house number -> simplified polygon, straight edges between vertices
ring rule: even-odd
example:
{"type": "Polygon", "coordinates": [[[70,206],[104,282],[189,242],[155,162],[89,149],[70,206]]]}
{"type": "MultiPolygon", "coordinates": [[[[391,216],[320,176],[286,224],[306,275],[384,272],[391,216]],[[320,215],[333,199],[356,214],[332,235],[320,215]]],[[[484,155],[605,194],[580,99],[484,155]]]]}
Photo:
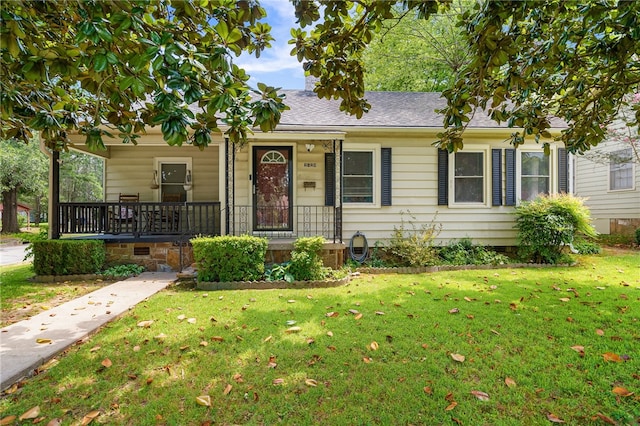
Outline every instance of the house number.
{"type": "Polygon", "coordinates": [[[306,168],[313,168],[317,167],[317,163],[305,163],[302,165],[306,168]]]}

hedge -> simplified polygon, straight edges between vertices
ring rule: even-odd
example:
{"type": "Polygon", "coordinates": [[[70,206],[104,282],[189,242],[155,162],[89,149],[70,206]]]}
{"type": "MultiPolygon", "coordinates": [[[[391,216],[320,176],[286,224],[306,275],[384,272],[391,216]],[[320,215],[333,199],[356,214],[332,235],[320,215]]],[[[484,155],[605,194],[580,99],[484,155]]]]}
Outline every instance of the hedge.
{"type": "Polygon", "coordinates": [[[47,240],[45,241],[34,241],[32,244],[32,251],[34,258],[33,263],[36,275],[72,275],[97,273],[103,268],[106,258],[106,249],[103,241],[91,240],[47,240]]]}
{"type": "Polygon", "coordinates": [[[266,238],[247,236],[219,236],[217,237],[199,237],[191,240],[193,247],[194,259],[198,265],[198,282],[206,282],[254,281],[263,279],[264,273],[264,265],[268,242],[266,238]]]}

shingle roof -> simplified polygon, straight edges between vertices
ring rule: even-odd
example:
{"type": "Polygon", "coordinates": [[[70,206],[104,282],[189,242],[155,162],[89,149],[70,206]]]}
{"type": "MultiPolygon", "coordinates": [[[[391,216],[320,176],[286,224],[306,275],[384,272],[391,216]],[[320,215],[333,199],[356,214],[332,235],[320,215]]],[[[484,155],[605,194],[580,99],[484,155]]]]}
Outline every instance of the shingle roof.
{"type": "MultiPolygon", "coordinates": [[[[437,114],[434,110],[446,107],[446,100],[442,98],[440,93],[430,92],[366,92],[365,97],[371,105],[371,109],[359,119],[349,115],[339,110],[339,100],[319,99],[314,92],[306,90],[281,90],[286,96],[284,103],[291,108],[283,113],[279,127],[290,126],[335,127],[390,127],[443,128],[443,114],[437,114]]],[[[506,123],[498,124],[482,111],[477,111],[471,121],[469,128],[507,128],[506,123]]]]}

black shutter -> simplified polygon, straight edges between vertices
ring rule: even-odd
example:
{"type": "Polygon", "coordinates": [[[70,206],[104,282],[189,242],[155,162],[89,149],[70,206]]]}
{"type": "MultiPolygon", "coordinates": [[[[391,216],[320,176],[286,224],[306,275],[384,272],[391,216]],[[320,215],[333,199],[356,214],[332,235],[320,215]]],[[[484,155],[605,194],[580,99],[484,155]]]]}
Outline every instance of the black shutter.
{"type": "Polygon", "coordinates": [[[336,188],[335,175],[335,153],[325,153],[325,206],[334,206],[336,194],[335,193],[336,188]]]}
{"type": "Polygon", "coordinates": [[[438,185],[438,205],[448,205],[448,164],[449,154],[446,150],[438,149],[438,157],[437,155],[438,163],[437,167],[438,185]]]}
{"type": "Polygon", "coordinates": [[[381,148],[381,206],[392,206],[392,155],[391,148],[381,148]]]}
{"type": "Polygon", "coordinates": [[[558,156],[558,193],[568,193],[568,159],[567,150],[564,148],[560,148],[557,150],[558,156]]]}
{"type": "Polygon", "coordinates": [[[509,206],[514,206],[516,203],[516,149],[505,149],[505,161],[506,183],[506,200],[505,204],[509,206]]]}
{"type": "Polygon", "coordinates": [[[492,206],[498,206],[502,205],[502,149],[492,149],[492,206]]]}

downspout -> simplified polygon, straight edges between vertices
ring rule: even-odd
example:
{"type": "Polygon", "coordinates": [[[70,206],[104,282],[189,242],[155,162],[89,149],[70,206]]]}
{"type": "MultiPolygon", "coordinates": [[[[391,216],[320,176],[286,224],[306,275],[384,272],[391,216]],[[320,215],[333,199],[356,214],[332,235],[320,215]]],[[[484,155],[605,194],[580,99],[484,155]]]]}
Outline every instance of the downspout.
{"type": "Polygon", "coordinates": [[[49,181],[48,196],[49,200],[47,213],[49,226],[48,233],[48,239],[59,239],[59,219],[58,215],[59,205],[59,152],[48,150],[38,135],[39,141],[39,148],[49,159],[49,174],[48,183],[49,181]]]}

